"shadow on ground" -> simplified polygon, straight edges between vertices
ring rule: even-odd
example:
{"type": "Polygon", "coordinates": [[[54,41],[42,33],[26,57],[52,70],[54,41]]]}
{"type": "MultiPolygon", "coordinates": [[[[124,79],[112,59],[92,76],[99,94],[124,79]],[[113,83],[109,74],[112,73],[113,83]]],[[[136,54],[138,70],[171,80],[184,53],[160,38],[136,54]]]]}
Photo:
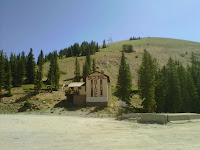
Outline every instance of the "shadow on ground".
{"type": "Polygon", "coordinates": [[[34,96],[35,96],[35,94],[31,94],[33,93],[26,95],[23,97],[18,98],[15,102],[16,103],[18,103],[26,101],[30,99],[34,96]]]}
{"type": "Polygon", "coordinates": [[[61,101],[55,105],[54,104],[54,108],[58,108],[61,107],[65,108],[69,111],[75,111],[80,109],[84,107],[82,107],[74,106],[72,102],[72,101],[67,100],[63,100],[61,101]]]}

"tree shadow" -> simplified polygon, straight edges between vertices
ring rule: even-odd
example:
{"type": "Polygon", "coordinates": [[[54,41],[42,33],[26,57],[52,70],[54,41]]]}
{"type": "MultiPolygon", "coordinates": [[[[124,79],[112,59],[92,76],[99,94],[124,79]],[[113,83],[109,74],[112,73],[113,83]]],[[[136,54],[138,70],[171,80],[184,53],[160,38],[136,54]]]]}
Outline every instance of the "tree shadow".
{"type": "Polygon", "coordinates": [[[32,93],[27,95],[26,95],[23,97],[18,98],[15,102],[16,103],[18,103],[26,101],[30,99],[34,96],[36,95],[32,93]]]}
{"type": "Polygon", "coordinates": [[[55,105],[54,104],[54,108],[58,108],[61,107],[65,108],[69,111],[75,111],[80,109],[84,107],[76,106],[74,105],[72,101],[65,99],[67,100],[63,100],[58,103],[55,105]]]}
{"type": "Polygon", "coordinates": [[[17,112],[24,112],[28,109],[31,109],[28,107],[23,106],[17,110],[19,111],[17,112]]]}

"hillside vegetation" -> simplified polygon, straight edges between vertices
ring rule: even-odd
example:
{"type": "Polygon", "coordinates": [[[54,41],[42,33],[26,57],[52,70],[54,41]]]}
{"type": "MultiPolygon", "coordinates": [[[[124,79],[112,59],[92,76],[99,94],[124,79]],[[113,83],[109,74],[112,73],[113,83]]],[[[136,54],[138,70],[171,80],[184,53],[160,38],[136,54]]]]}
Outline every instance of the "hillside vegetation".
{"type": "MultiPolygon", "coordinates": [[[[111,90],[113,94],[117,79],[118,72],[121,56],[122,44],[131,44],[135,52],[129,53],[125,53],[126,58],[127,58],[126,62],[129,63],[132,76],[133,76],[133,81],[132,79],[134,89],[138,88],[137,87],[137,71],[140,65],[142,58],[143,50],[145,49],[151,54],[153,58],[156,58],[158,63],[161,67],[166,64],[170,56],[175,59],[178,60],[185,65],[190,64],[190,59],[192,51],[199,59],[200,55],[200,43],[196,42],[187,41],[174,39],[162,38],[145,38],[137,40],[128,40],[111,43],[107,48],[99,49],[101,50],[90,57],[96,59],[96,65],[98,71],[104,71],[104,73],[110,76],[111,80],[111,90]]],[[[63,100],[66,100],[65,89],[61,89],[61,84],[67,84],[71,82],[74,76],[75,61],[76,57],[70,57],[68,58],[58,59],[58,63],[60,71],[60,87],[59,91],[53,91],[53,93],[49,93],[46,86],[44,86],[40,94],[36,95],[32,95],[33,89],[33,84],[29,85],[22,85],[22,87],[11,88],[13,95],[12,97],[6,97],[2,95],[6,92],[4,90],[0,97],[0,113],[14,113],[27,110],[43,112],[54,113],[54,109],[63,105],[63,100]],[[27,102],[31,104],[33,109],[25,108],[25,103],[27,106],[27,102]]],[[[119,104],[117,97],[111,95],[109,98],[109,107],[103,111],[108,114],[112,113],[117,112],[119,104]]],[[[132,99],[134,106],[141,107],[141,101],[138,96],[139,95],[134,95],[132,99]]],[[[44,73],[43,80],[44,82],[47,78],[50,63],[46,62],[44,65],[44,73]]],[[[82,75],[82,68],[85,61],[85,56],[80,56],[82,57],[78,57],[82,75]]],[[[94,107],[89,110],[99,115],[100,111],[94,107]]],[[[62,111],[57,113],[63,113],[63,109],[62,111]]],[[[86,107],[86,112],[88,109],[86,107]]]]}
{"type": "MultiPolygon", "coordinates": [[[[161,66],[165,65],[168,60],[170,56],[175,59],[180,61],[185,65],[189,64],[190,62],[191,53],[194,52],[196,56],[200,57],[200,43],[182,40],[163,38],[145,38],[138,40],[128,40],[111,43],[107,48],[100,49],[100,51],[91,57],[96,59],[97,69],[99,71],[103,70],[105,74],[109,75],[111,78],[111,83],[114,88],[117,80],[118,70],[120,62],[122,46],[124,44],[131,44],[136,52],[130,53],[125,54],[127,61],[130,65],[130,69],[133,77],[133,85],[137,87],[137,70],[141,62],[141,57],[144,49],[147,49],[152,56],[157,59],[158,64],[161,66]]],[[[74,77],[75,57],[71,57],[69,58],[59,59],[59,67],[61,71],[61,75],[60,82],[62,84],[66,84],[73,81],[69,80],[74,77]]],[[[85,61],[85,56],[78,58],[81,68],[81,74],[82,72],[82,66],[85,61]]],[[[49,69],[49,63],[44,64],[44,72],[46,76],[49,69]]],[[[44,80],[47,78],[45,76],[44,80]]]]}

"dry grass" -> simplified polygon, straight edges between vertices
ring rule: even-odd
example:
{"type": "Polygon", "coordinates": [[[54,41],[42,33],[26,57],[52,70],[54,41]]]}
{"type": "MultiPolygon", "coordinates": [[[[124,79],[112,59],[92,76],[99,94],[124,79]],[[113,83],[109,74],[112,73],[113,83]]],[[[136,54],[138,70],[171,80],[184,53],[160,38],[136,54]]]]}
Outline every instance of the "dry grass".
{"type": "MultiPolygon", "coordinates": [[[[126,53],[125,55],[127,58],[127,63],[129,63],[131,72],[133,77],[133,86],[137,88],[137,70],[139,67],[141,62],[143,50],[147,49],[152,56],[157,59],[160,66],[166,65],[168,59],[170,56],[186,65],[190,62],[190,56],[193,51],[199,58],[200,54],[200,43],[188,41],[172,39],[162,38],[146,38],[138,40],[133,40],[129,41],[129,40],[111,43],[109,48],[102,49],[94,55],[90,57],[96,59],[97,70],[99,71],[103,70],[105,74],[109,75],[111,79],[111,88],[113,93],[116,84],[121,55],[122,44],[131,44],[136,52],[130,53],[126,53]]],[[[64,84],[68,84],[74,76],[75,61],[75,57],[70,57],[72,58],[58,59],[59,66],[61,73],[60,81],[60,85],[64,84]]],[[[0,106],[6,103],[13,103],[15,104],[15,108],[22,107],[23,103],[14,103],[17,99],[22,99],[28,95],[28,89],[33,89],[33,85],[24,85],[19,88],[11,88],[14,95],[13,97],[7,97],[1,98],[0,106]]],[[[57,100],[60,101],[66,98],[64,94],[64,90],[60,90],[52,93],[43,93],[39,95],[33,97],[30,99],[39,105],[41,100],[56,100],[51,104],[46,105],[43,107],[42,103],[41,106],[42,109],[52,108],[55,104],[57,100]]],[[[112,94],[109,98],[109,105],[111,109],[108,111],[114,112],[119,105],[118,99],[112,94]]],[[[141,102],[136,94],[132,99],[134,106],[139,107],[141,102]]],[[[46,80],[49,68],[49,61],[44,66],[44,76],[43,80],[46,80]]],[[[82,74],[82,67],[85,61],[85,57],[79,57],[78,59],[80,63],[81,71],[82,74]]]]}
{"type": "MultiPolygon", "coordinates": [[[[137,87],[137,70],[141,62],[142,53],[144,49],[147,49],[154,58],[156,58],[160,66],[166,65],[168,59],[170,56],[186,65],[191,62],[190,61],[191,52],[193,52],[199,57],[200,53],[199,51],[200,47],[200,43],[188,41],[172,39],[162,38],[145,38],[138,40],[133,40],[129,41],[129,40],[117,42],[110,44],[110,47],[103,49],[99,49],[101,50],[94,55],[90,56],[96,59],[96,63],[99,71],[103,70],[105,74],[109,75],[111,78],[111,83],[114,88],[117,80],[118,70],[120,62],[121,54],[121,48],[123,44],[131,44],[136,52],[132,53],[126,53],[127,61],[130,65],[131,72],[133,76],[133,85],[137,87]],[[138,56],[138,58],[135,57],[138,56]]],[[[61,84],[65,83],[66,84],[71,81],[64,81],[74,77],[74,71],[75,57],[70,57],[72,58],[61,59],[58,61],[60,70],[68,74],[61,74],[60,82],[61,84]]],[[[81,71],[82,74],[82,66],[85,61],[85,57],[79,57],[78,59],[80,63],[81,71]]],[[[49,68],[49,62],[44,65],[44,74],[47,75],[49,68]]],[[[44,81],[46,78],[44,76],[44,81]]]]}

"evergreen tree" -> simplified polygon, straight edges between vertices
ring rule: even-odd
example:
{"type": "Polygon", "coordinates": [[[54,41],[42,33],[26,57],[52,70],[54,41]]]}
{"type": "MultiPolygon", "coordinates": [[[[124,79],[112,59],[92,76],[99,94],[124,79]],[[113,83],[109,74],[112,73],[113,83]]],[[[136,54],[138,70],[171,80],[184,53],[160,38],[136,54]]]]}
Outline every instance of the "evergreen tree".
{"type": "Polygon", "coordinates": [[[13,62],[12,67],[12,79],[13,77],[12,83],[13,87],[17,87],[18,85],[18,73],[19,73],[17,69],[18,69],[18,68],[17,64],[18,66],[17,59],[17,58],[15,54],[13,55],[13,59],[12,64],[13,62]]]}
{"type": "Polygon", "coordinates": [[[76,56],[75,66],[75,70],[74,74],[75,74],[74,80],[75,82],[79,82],[81,78],[80,73],[80,65],[76,56]]]}
{"type": "Polygon", "coordinates": [[[34,83],[35,77],[35,61],[32,48],[31,48],[27,58],[27,66],[26,71],[27,75],[26,73],[27,79],[27,83],[32,84],[34,83]]]}
{"type": "Polygon", "coordinates": [[[98,42],[97,41],[96,48],[96,52],[100,51],[99,50],[98,42]]]}
{"type": "Polygon", "coordinates": [[[42,63],[46,62],[44,60],[44,55],[42,49],[38,57],[37,64],[38,66],[41,62],[39,61],[42,61],[42,63]]]}
{"type": "Polygon", "coordinates": [[[38,69],[36,74],[35,83],[35,93],[38,94],[39,94],[43,84],[42,77],[43,79],[43,71],[44,57],[44,56],[42,49],[38,58],[38,69]]]}
{"type": "Polygon", "coordinates": [[[86,80],[86,78],[85,75],[86,77],[85,65],[86,64],[83,64],[83,68],[82,72],[83,82],[87,81],[86,80]]]}
{"type": "Polygon", "coordinates": [[[0,91],[1,91],[4,85],[4,74],[5,76],[4,71],[5,64],[4,59],[4,55],[3,50],[0,50],[0,91]]]}
{"type": "Polygon", "coordinates": [[[23,81],[22,77],[23,78],[21,75],[21,55],[19,54],[17,55],[16,66],[17,64],[16,73],[17,73],[16,76],[17,79],[16,80],[17,86],[21,86],[22,84],[22,79],[23,81]]]}
{"type": "Polygon", "coordinates": [[[20,68],[19,72],[20,70],[20,80],[19,78],[20,82],[20,85],[24,84],[24,80],[26,73],[26,58],[24,50],[21,55],[20,64],[19,63],[20,68]]]}
{"type": "Polygon", "coordinates": [[[104,38],[103,43],[103,44],[102,48],[106,48],[106,42],[104,38]]]}
{"type": "Polygon", "coordinates": [[[88,63],[86,61],[85,64],[83,66],[83,81],[86,82],[86,76],[90,73],[90,69],[88,63]]]}
{"type": "Polygon", "coordinates": [[[175,63],[171,57],[170,57],[167,64],[167,84],[166,99],[167,99],[165,107],[167,113],[168,112],[175,112],[175,113],[180,111],[181,102],[180,93],[180,88],[178,75],[176,65],[175,67],[175,63]]]}
{"type": "Polygon", "coordinates": [[[192,51],[191,60],[191,65],[190,70],[192,78],[194,82],[195,86],[197,86],[198,74],[198,69],[199,71],[198,66],[198,62],[196,57],[192,51]]]}
{"type": "Polygon", "coordinates": [[[57,53],[55,50],[53,54],[51,57],[50,63],[50,67],[48,75],[48,81],[52,88],[53,86],[54,90],[58,90],[59,88],[59,84],[60,74],[58,65],[57,60],[57,53]]]}
{"type": "Polygon", "coordinates": [[[164,105],[165,107],[166,97],[166,69],[165,65],[162,69],[157,72],[156,73],[155,78],[156,82],[155,91],[155,100],[157,105],[156,112],[165,112],[165,109],[164,105]]]}
{"type": "Polygon", "coordinates": [[[91,63],[90,50],[88,49],[86,57],[86,61],[89,67],[89,70],[88,75],[91,71],[91,68],[90,70],[91,66],[91,63]]]}
{"type": "Polygon", "coordinates": [[[48,84],[52,85],[51,86],[51,91],[52,91],[54,79],[54,73],[55,63],[53,55],[52,54],[50,61],[50,66],[48,74],[48,80],[47,78],[48,84]]]}
{"type": "Polygon", "coordinates": [[[126,59],[124,53],[124,51],[122,51],[121,64],[120,62],[119,72],[117,80],[116,91],[116,96],[123,101],[127,103],[126,104],[130,105],[131,104],[130,101],[131,95],[132,81],[132,77],[130,71],[129,65],[126,63],[126,59]]]}
{"type": "Polygon", "coordinates": [[[56,50],[54,53],[55,64],[55,68],[54,71],[55,81],[54,86],[55,90],[58,90],[59,88],[59,84],[60,74],[57,58],[58,60],[58,56],[56,50]]]}
{"type": "Polygon", "coordinates": [[[9,96],[13,95],[11,94],[12,80],[12,75],[11,71],[10,62],[9,63],[8,58],[6,58],[5,73],[5,82],[4,87],[6,91],[8,91],[7,95],[9,96]]]}
{"type": "Polygon", "coordinates": [[[122,47],[122,51],[126,52],[127,50],[127,44],[123,44],[122,47]]]}
{"type": "Polygon", "coordinates": [[[129,53],[133,52],[133,46],[130,44],[128,44],[127,47],[127,52],[129,53]]]}
{"type": "Polygon", "coordinates": [[[179,105],[181,113],[182,112],[189,112],[190,110],[190,104],[189,100],[190,102],[189,96],[187,90],[187,76],[186,71],[182,64],[181,65],[178,61],[177,67],[177,71],[179,80],[180,92],[180,101],[179,105]]]}
{"type": "Polygon", "coordinates": [[[96,71],[96,63],[95,59],[93,59],[92,70],[93,72],[96,71]]]}
{"type": "Polygon", "coordinates": [[[145,48],[143,55],[142,62],[142,63],[140,66],[138,73],[138,87],[140,96],[143,100],[142,105],[145,111],[148,112],[154,112],[156,109],[155,92],[155,88],[156,84],[155,80],[155,76],[157,68],[157,64],[155,58],[154,60],[145,48]]]}
{"type": "Polygon", "coordinates": [[[81,45],[81,54],[82,56],[86,56],[87,44],[87,42],[83,42],[81,45]]]}
{"type": "Polygon", "coordinates": [[[200,111],[200,103],[198,99],[198,95],[196,87],[192,78],[192,76],[190,72],[189,71],[188,69],[187,74],[187,81],[186,79],[187,85],[187,89],[186,89],[188,96],[188,100],[186,102],[188,103],[185,103],[185,107],[188,109],[185,111],[190,112],[195,112],[199,113],[200,111]]]}
{"type": "Polygon", "coordinates": [[[80,52],[79,44],[77,43],[76,42],[73,46],[73,56],[79,56],[80,52]]]}

